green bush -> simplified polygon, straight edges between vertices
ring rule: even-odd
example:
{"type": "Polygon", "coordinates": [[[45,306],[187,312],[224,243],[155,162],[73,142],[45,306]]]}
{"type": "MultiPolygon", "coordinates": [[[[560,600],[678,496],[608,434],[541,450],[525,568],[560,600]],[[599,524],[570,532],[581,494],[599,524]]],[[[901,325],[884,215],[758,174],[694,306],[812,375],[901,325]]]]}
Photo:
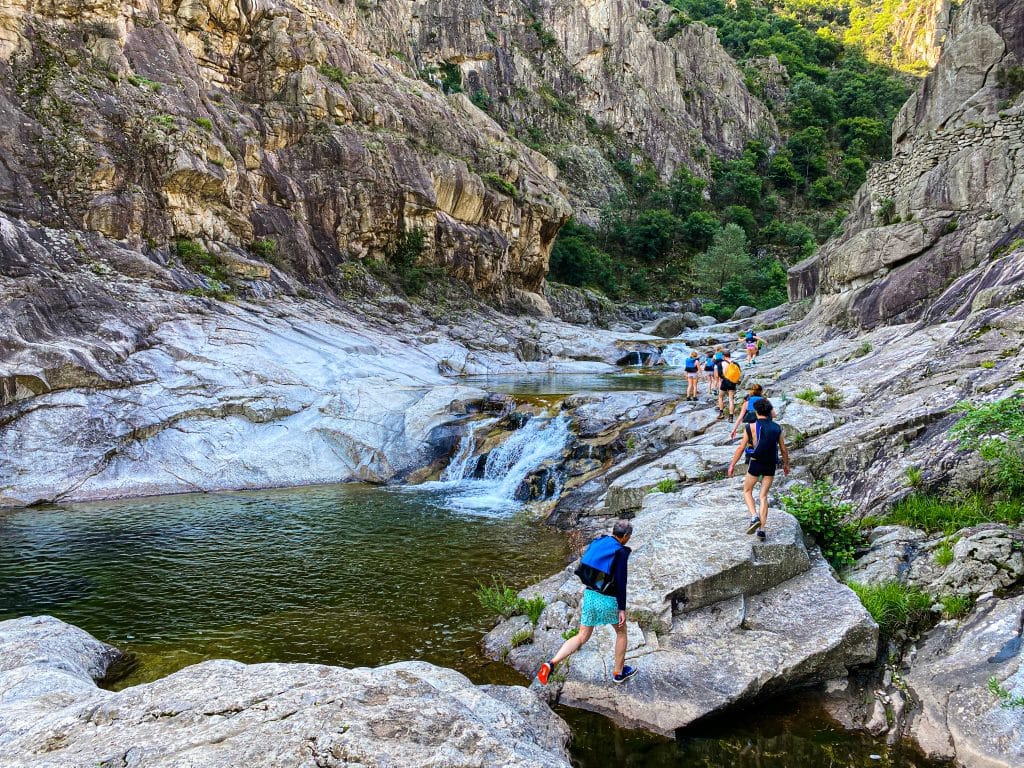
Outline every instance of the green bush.
{"type": "Polygon", "coordinates": [[[847,503],[840,503],[835,496],[835,489],[826,481],[819,481],[811,485],[795,485],[790,488],[790,493],[782,498],[783,508],[797,519],[804,532],[812,536],[820,547],[825,557],[837,570],[852,564],[857,546],[861,543],[862,535],[857,525],[848,521],[853,507],[847,503]]]}
{"type": "Polygon", "coordinates": [[[879,626],[881,634],[886,638],[892,638],[898,631],[903,630],[910,634],[922,626],[929,617],[932,601],[931,597],[919,589],[901,584],[895,581],[889,581],[878,584],[865,585],[854,581],[847,581],[848,585],[858,596],[865,607],[879,626]]]}
{"type": "Polygon", "coordinates": [[[518,191],[514,185],[499,175],[494,173],[484,173],[481,177],[487,184],[508,196],[514,198],[518,196],[518,191]]]}
{"type": "Polygon", "coordinates": [[[870,342],[864,341],[860,346],[855,349],[851,356],[853,358],[858,358],[868,355],[872,350],[872,346],[870,342]]]}
{"type": "Polygon", "coordinates": [[[321,75],[331,81],[344,87],[348,86],[349,81],[345,72],[341,68],[324,63],[318,69],[321,75]]]}
{"type": "Polygon", "coordinates": [[[959,595],[945,595],[940,598],[940,603],[942,607],[942,614],[944,618],[951,619],[962,619],[969,613],[972,607],[973,603],[969,596],[959,595]]]}
{"type": "Polygon", "coordinates": [[[256,256],[265,260],[270,260],[276,257],[277,253],[277,240],[268,237],[255,240],[250,247],[250,251],[256,256]]]}
{"type": "Polygon", "coordinates": [[[204,130],[209,132],[213,130],[213,122],[209,119],[204,117],[194,118],[194,122],[196,125],[204,130]]]}
{"type": "Polygon", "coordinates": [[[173,246],[174,252],[181,264],[191,270],[209,279],[209,285],[201,288],[194,288],[185,292],[191,295],[199,296],[221,300],[229,300],[234,298],[233,290],[234,286],[231,275],[227,272],[219,258],[208,252],[198,243],[189,239],[179,239],[173,246]]]}
{"type": "Polygon", "coordinates": [[[516,592],[502,581],[494,578],[490,586],[480,583],[476,591],[476,596],[481,606],[493,616],[497,617],[508,618],[520,612],[521,599],[516,592]]]}
{"type": "Polygon", "coordinates": [[[517,613],[523,613],[528,616],[532,624],[536,627],[540,616],[546,606],[546,601],[541,595],[535,595],[531,598],[527,599],[520,598],[517,613]]]}
{"type": "Polygon", "coordinates": [[[574,627],[569,629],[562,632],[561,635],[564,640],[568,640],[580,633],[578,627],[574,627]]]}
{"type": "Polygon", "coordinates": [[[1024,490],[1024,399],[1018,394],[985,404],[962,403],[955,409],[961,416],[949,433],[957,438],[963,448],[977,451],[990,467],[988,482],[989,490],[1007,498],[1018,498],[1024,490]]]}
{"type": "Polygon", "coordinates": [[[795,393],[795,398],[816,406],[821,393],[816,390],[810,388],[806,388],[795,393]]]}
{"type": "MultiPolygon", "coordinates": [[[[387,262],[405,293],[411,296],[419,295],[426,285],[427,279],[435,272],[433,268],[420,265],[419,263],[426,250],[426,236],[422,229],[417,228],[410,231],[405,231],[400,234],[391,250],[387,253],[387,262]]],[[[373,265],[367,264],[368,268],[373,270],[373,265]]]]}
{"type": "Polygon", "coordinates": [[[672,493],[676,491],[678,486],[678,481],[673,478],[665,478],[657,483],[652,490],[662,493],[672,493]]]}

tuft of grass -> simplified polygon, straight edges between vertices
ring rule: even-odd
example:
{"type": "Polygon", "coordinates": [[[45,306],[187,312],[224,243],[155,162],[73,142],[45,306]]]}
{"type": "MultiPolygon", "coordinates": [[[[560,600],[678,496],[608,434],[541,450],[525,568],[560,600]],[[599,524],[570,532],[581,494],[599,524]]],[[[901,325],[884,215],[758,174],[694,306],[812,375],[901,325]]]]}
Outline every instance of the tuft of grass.
{"type": "Polygon", "coordinates": [[[516,648],[525,644],[532,643],[534,639],[534,631],[530,628],[525,628],[513,634],[509,641],[511,648],[516,648]]]}
{"type": "Polygon", "coordinates": [[[676,491],[678,486],[678,480],[671,478],[665,478],[657,483],[651,492],[672,493],[676,491]]]}
{"type": "Polygon", "coordinates": [[[795,393],[795,397],[798,399],[813,405],[817,405],[821,393],[816,390],[810,388],[806,388],[795,393]]]}
{"type": "Polygon", "coordinates": [[[840,569],[853,563],[855,552],[863,537],[858,524],[848,521],[852,511],[852,505],[838,501],[834,487],[824,481],[819,481],[811,485],[795,485],[791,487],[789,495],[784,496],[781,501],[784,509],[798,520],[804,532],[815,538],[824,556],[834,568],[840,569]]]}
{"type": "Polygon", "coordinates": [[[346,88],[349,83],[348,77],[342,69],[325,63],[320,65],[318,69],[319,73],[327,79],[346,88]]]}
{"type": "Polygon", "coordinates": [[[947,567],[953,562],[954,556],[952,544],[947,537],[936,549],[934,556],[935,563],[942,567],[947,567]]]}
{"type": "Polygon", "coordinates": [[[493,578],[491,585],[479,584],[475,594],[479,602],[492,616],[508,618],[519,613],[521,599],[513,589],[505,584],[501,579],[493,578]]]}
{"type": "Polygon", "coordinates": [[[528,616],[533,626],[537,625],[540,616],[546,606],[546,600],[540,595],[536,595],[528,599],[519,598],[518,605],[518,613],[523,613],[528,616]]]}
{"type": "Polygon", "coordinates": [[[984,360],[979,363],[981,368],[988,370],[995,368],[996,364],[994,361],[988,360],[984,360]]]}
{"type": "Polygon", "coordinates": [[[277,241],[273,238],[268,237],[254,240],[250,246],[250,251],[256,256],[265,260],[269,260],[275,258],[277,254],[277,241]]]}
{"type": "Polygon", "coordinates": [[[822,388],[824,399],[824,404],[827,408],[834,409],[840,407],[844,401],[844,394],[837,388],[830,384],[825,384],[822,388]]]}
{"type": "Polygon", "coordinates": [[[862,584],[855,581],[848,581],[847,585],[856,593],[864,606],[879,626],[882,635],[887,638],[891,638],[900,630],[911,632],[918,628],[929,617],[932,601],[931,597],[919,589],[891,581],[874,584],[862,584]]]}
{"type": "Polygon", "coordinates": [[[194,119],[194,123],[199,127],[208,132],[212,132],[214,126],[212,121],[208,118],[203,117],[199,117],[194,119]]]}
{"type": "Polygon", "coordinates": [[[970,612],[973,602],[969,596],[961,595],[945,595],[940,598],[940,603],[942,607],[942,614],[944,618],[951,619],[962,619],[970,612]]]}
{"type": "Polygon", "coordinates": [[[1024,696],[1013,696],[1010,691],[1001,685],[997,677],[993,676],[989,678],[987,686],[989,691],[1000,700],[1000,706],[1005,709],[1020,707],[1024,707],[1024,696]]]}
{"type": "Polygon", "coordinates": [[[561,633],[563,640],[568,640],[580,633],[579,632],[579,627],[574,627],[561,633]]]}
{"type": "Polygon", "coordinates": [[[951,534],[958,530],[989,522],[1001,522],[1014,525],[1024,522],[1024,507],[1018,499],[994,500],[989,496],[979,493],[959,498],[949,498],[930,494],[914,493],[898,502],[883,519],[886,524],[895,524],[918,528],[930,533],[941,532],[951,534]]]}
{"type": "Polygon", "coordinates": [[[496,189],[505,195],[513,198],[517,197],[518,191],[514,185],[499,175],[494,173],[485,173],[480,176],[487,184],[496,189]]]}
{"type": "Polygon", "coordinates": [[[921,468],[916,466],[906,468],[905,476],[909,487],[916,489],[921,487],[923,483],[923,472],[921,468]]]}
{"type": "Polygon", "coordinates": [[[851,355],[851,358],[859,358],[865,356],[871,352],[873,348],[870,342],[864,341],[861,345],[856,348],[851,355]]]}

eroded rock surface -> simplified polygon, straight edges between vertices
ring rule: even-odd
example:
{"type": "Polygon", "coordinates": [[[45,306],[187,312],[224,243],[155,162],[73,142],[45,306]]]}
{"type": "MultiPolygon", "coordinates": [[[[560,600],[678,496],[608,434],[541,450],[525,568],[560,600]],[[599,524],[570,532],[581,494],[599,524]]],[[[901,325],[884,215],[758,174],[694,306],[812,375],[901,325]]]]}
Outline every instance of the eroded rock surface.
{"type": "Polygon", "coordinates": [[[522,687],[476,686],[461,674],[422,662],[405,662],[372,669],[350,669],[308,664],[244,664],[220,659],[195,665],[154,682],[113,692],[98,689],[92,681],[104,673],[116,652],[78,629],[48,617],[15,619],[0,624],[0,762],[9,767],[92,766],[110,763],[202,767],[307,765],[424,766],[500,765],[568,768],[568,727],[533,693],[522,687]]]}
{"type": "MultiPolygon", "coordinates": [[[[873,661],[877,651],[877,627],[850,589],[836,581],[828,565],[815,552],[808,556],[798,524],[787,513],[771,511],[766,544],[744,533],[747,516],[731,483],[701,484],[678,493],[649,495],[634,521],[629,590],[629,662],[641,671],[627,686],[614,686],[610,680],[614,632],[609,626],[596,629],[593,639],[571,659],[565,679],[556,683],[559,700],[608,715],[621,722],[669,734],[701,717],[763,693],[845,675],[848,668],[873,661]]],[[[499,625],[484,641],[487,652],[529,675],[563,643],[562,633],[578,624],[583,587],[570,568],[521,594],[542,594],[549,603],[533,632],[533,642],[510,649],[510,635],[529,626],[522,616],[499,625]]]]}

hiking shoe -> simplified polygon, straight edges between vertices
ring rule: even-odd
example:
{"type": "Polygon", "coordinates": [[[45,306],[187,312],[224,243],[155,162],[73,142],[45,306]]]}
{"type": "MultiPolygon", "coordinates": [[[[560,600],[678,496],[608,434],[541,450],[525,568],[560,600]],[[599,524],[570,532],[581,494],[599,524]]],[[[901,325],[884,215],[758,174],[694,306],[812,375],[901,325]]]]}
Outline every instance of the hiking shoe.
{"type": "Polygon", "coordinates": [[[762,528],[757,529],[757,538],[761,541],[766,541],[766,531],[762,528]]]}
{"type": "Polygon", "coordinates": [[[549,680],[550,675],[553,670],[553,665],[549,662],[544,662],[541,666],[536,676],[542,685],[547,685],[549,680]]]}
{"type": "Polygon", "coordinates": [[[751,518],[750,523],[746,531],[747,534],[751,534],[755,532],[760,526],[760,518],[756,516],[751,518]]]}
{"type": "Polygon", "coordinates": [[[619,684],[623,683],[636,674],[638,670],[636,668],[629,666],[624,666],[620,674],[613,674],[613,680],[615,684],[619,684]]]}

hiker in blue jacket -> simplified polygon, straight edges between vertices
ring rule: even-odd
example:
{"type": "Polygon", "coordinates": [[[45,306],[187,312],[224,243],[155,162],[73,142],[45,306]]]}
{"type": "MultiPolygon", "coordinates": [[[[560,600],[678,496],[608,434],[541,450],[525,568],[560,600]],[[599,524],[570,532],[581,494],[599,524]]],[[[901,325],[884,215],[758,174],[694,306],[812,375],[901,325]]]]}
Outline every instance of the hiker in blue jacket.
{"type": "Polygon", "coordinates": [[[538,680],[545,686],[556,665],[574,653],[591,638],[595,625],[611,624],[616,632],[614,651],[615,661],[612,679],[615,684],[623,683],[635,674],[637,670],[624,664],[627,641],[626,612],[627,563],[631,550],[626,545],[632,535],[632,525],[627,519],[615,522],[611,535],[598,537],[589,545],[576,572],[586,586],[583,598],[579,632],[564,643],[552,659],[542,664],[537,674],[538,680]]]}
{"type": "Polygon", "coordinates": [[[756,533],[758,539],[765,542],[768,511],[768,494],[777,471],[780,452],[784,473],[788,476],[791,470],[789,455],[781,426],[772,420],[773,405],[763,397],[754,403],[756,419],[752,429],[746,430],[727,470],[728,477],[732,477],[736,466],[741,457],[745,455],[748,459],[747,472],[744,479],[743,498],[751,518],[747,533],[756,533]],[[755,507],[754,488],[760,482],[759,505],[755,507]]]}

